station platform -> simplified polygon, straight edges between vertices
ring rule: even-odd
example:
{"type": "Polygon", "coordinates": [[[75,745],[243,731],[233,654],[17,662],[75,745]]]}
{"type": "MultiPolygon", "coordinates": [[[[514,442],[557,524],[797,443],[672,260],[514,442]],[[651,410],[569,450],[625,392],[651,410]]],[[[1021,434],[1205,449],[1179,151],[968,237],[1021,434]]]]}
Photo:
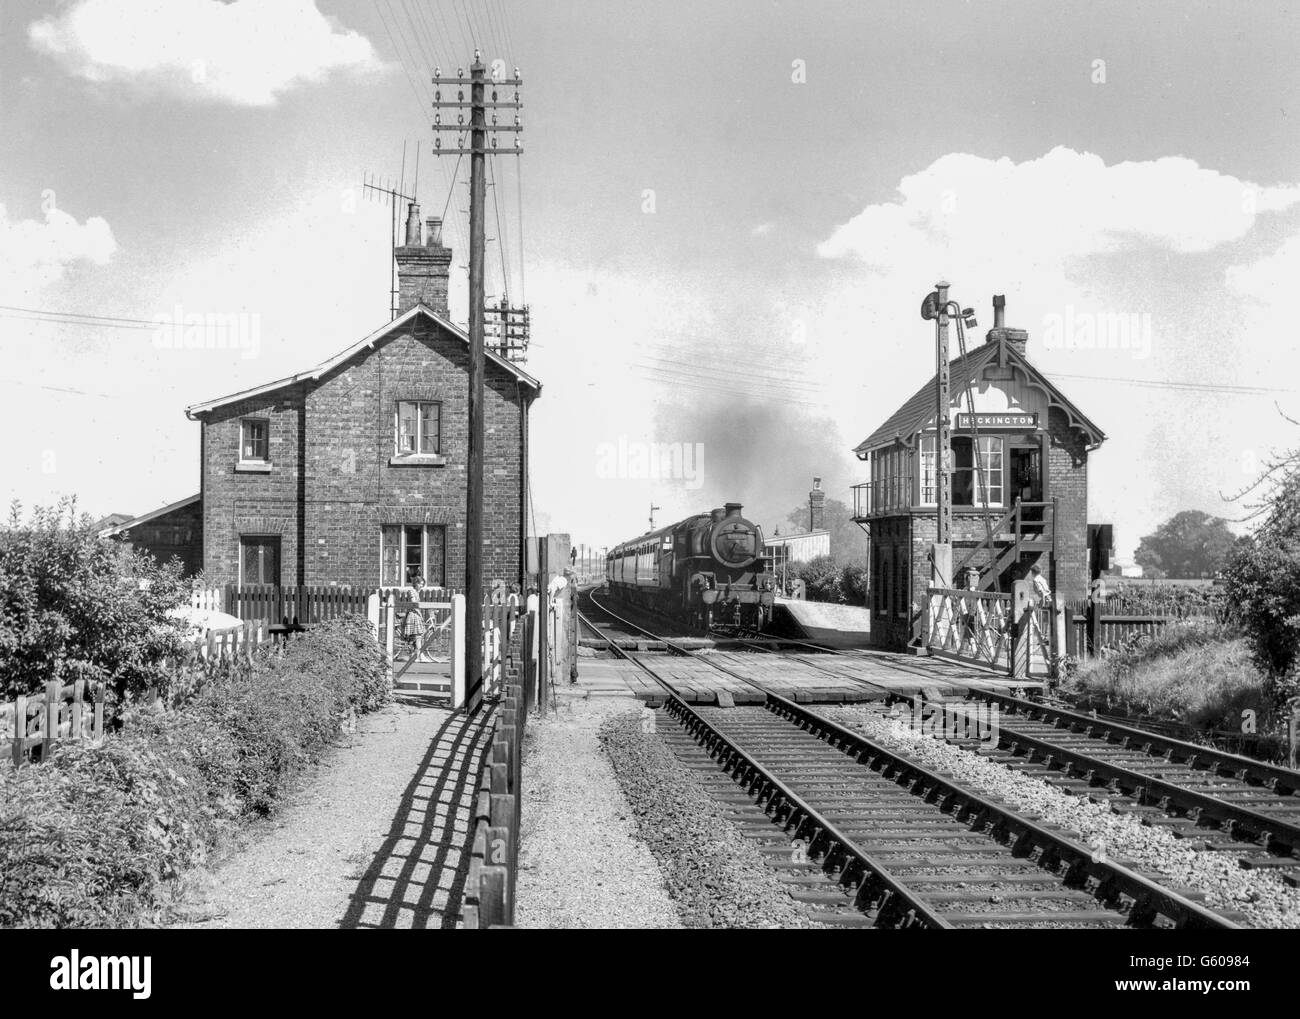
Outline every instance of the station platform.
{"type": "Polygon", "coordinates": [[[826,646],[843,649],[854,648],[866,648],[870,643],[870,613],[868,609],[856,606],[782,598],[776,598],[774,624],[779,631],[801,636],[805,639],[826,646]]]}
{"type": "MultiPolygon", "coordinates": [[[[1043,682],[1012,680],[1007,676],[945,660],[879,651],[858,651],[852,656],[785,653],[778,655],[717,651],[703,654],[700,659],[662,655],[647,656],[647,663],[677,689],[689,704],[717,704],[720,691],[730,695],[736,704],[761,703],[763,694],[747,683],[709,666],[710,660],[771,692],[800,703],[856,703],[884,700],[892,694],[956,697],[981,688],[1008,694],[1015,689],[1028,693],[1043,688],[1043,682]]],[[[628,696],[657,707],[668,698],[663,688],[635,664],[626,660],[579,658],[579,681],[568,689],[577,696],[628,696]]]]}

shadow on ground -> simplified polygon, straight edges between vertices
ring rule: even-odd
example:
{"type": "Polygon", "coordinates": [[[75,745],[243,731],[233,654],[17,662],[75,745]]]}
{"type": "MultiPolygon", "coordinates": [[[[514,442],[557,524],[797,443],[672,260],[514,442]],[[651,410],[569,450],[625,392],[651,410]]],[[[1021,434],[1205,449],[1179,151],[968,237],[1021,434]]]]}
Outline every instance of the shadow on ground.
{"type": "Polygon", "coordinates": [[[406,789],[382,845],[358,880],[345,913],[338,923],[339,928],[456,928],[460,922],[473,833],[473,803],[493,713],[490,708],[469,719],[462,714],[452,714],[442,723],[406,789]]]}

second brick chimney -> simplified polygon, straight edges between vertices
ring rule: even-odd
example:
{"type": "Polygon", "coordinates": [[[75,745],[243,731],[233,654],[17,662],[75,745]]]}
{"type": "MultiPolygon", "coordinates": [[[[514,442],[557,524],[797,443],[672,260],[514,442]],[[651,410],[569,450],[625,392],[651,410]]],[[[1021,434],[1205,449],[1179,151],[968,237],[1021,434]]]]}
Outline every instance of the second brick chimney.
{"type": "Polygon", "coordinates": [[[409,205],[405,231],[405,244],[394,251],[398,269],[398,314],[404,313],[419,303],[425,304],[436,314],[444,318],[449,318],[448,291],[452,251],[441,243],[441,219],[429,217],[424,240],[421,244],[420,206],[413,202],[409,205]]]}
{"type": "Polygon", "coordinates": [[[994,326],[988,331],[986,343],[1004,343],[1014,349],[1022,356],[1026,355],[1028,335],[1026,330],[1009,328],[1004,325],[1005,307],[1005,295],[993,295],[994,326]]]}
{"type": "Polygon", "coordinates": [[[810,531],[816,531],[822,529],[824,522],[824,512],[825,492],[821,490],[821,478],[816,476],[813,480],[813,488],[809,493],[810,531]]]}

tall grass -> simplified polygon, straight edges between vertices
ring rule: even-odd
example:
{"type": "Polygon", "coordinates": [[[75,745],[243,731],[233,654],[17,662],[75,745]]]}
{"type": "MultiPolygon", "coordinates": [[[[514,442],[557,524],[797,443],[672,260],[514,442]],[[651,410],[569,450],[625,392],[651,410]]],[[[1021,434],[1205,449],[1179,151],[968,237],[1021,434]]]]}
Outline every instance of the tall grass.
{"type": "Polygon", "coordinates": [[[1231,625],[1207,620],[1188,620],[1167,624],[1158,635],[1109,653],[1082,666],[1072,679],[1071,692],[1099,710],[1118,708],[1125,712],[1145,714],[1203,728],[1240,729],[1243,708],[1255,711],[1266,724],[1266,678],[1253,664],[1250,650],[1239,629],[1231,625]]]}

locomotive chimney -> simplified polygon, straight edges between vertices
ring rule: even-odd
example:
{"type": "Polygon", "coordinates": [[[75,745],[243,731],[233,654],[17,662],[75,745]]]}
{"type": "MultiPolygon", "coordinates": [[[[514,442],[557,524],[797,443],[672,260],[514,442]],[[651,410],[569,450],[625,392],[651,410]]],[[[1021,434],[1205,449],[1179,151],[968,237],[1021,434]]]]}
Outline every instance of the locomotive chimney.
{"type": "Polygon", "coordinates": [[[825,492],[821,490],[821,477],[814,477],[812,489],[809,493],[809,502],[810,518],[809,531],[815,531],[823,528],[824,516],[825,492]]]}
{"type": "Polygon", "coordinates": [[[725,516],[728,518],[739,517],[741,514],[743,504],[730,502],[725,505],[725,516]]]}

